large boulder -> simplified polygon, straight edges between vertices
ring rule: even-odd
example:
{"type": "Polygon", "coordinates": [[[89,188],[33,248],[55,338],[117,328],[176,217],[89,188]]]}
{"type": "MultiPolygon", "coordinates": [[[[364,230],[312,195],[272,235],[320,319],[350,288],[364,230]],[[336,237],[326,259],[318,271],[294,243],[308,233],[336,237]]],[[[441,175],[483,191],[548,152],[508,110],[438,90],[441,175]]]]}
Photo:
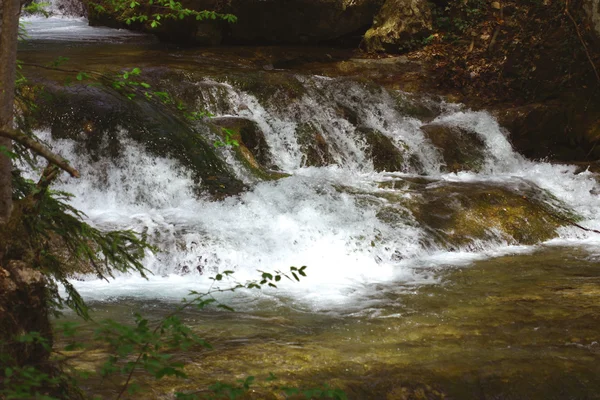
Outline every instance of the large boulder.
{"type": "Polygon", "coordinates": [[[424,134],[439,151],[443,157],[445,165],[443,170],[448,172],[469,171],[478,172],[485,163],[485,143],[477,133],[477,132],[454,126],[433,123],[420,127],[424,134]]]}
{"type": "MultiPolygon", "coordinates": [[[[216,21],[196,21],[192,18],[181,20],[164,20],[157,29],[152,29],[148,23],[128,26],[128,28],[155,33],[167,40],[193,42],[204,44],[235,43],[246,44],[266,43],[279,44],[287,43],[298,44],[320,43],[351,38],[358,43],[362,35],[370,26],[374,16],[381,7],[383,0],[234,0],[227,2],[220,2],[212,0],[183,1],[183,6],[196,10],[213,10],[223,13],[229,13],[237,16],[237,22],[232,24],[216,21]]],[[[107,3],[103,10],[93,6],[88,6],[90,25],[124,26],[123,22],[131,11],[127,10],[113,12],[107,3]]]]}
{"type": "Polygon", "coordinates": [[[392,172],[419,172],[423,169],[419,159],[415,156],[410,154],[408,145],[404,143],[396,144],[388,136],[377,130],[362,126],[357,130],[364,138],[367,145],[365,150],[367,154],[372,160],[374,169],[379,172],[383,171],[392,172]]]}
{"type": "Polygon", "coordinates": [[[374,20],[373,26],[365,33],[362,45],[364,49],[370,52],[398,52],[410,50],[418,44],[431,32],[432,26],[432,18],[429,3],[423,0],[387,0],[374,20]]]}
{"type": "MultiPolygon", "coordinates": [[[[209,122],[197,121],[196,126],[192,126],[177,113],[141,98],[130,100],[126,97],[117,95],[106,88],[78,85],[64,87],[55,85],[49,81],[42,81],[46,86],[45,91],[37,100],[37,108],[33,110],[29,116],[32,129],[49,129],[54,139],[69,139],[75,142],[75,151],[87,154],[94,163],[103,160],[119,160],[126,150],[123,140],[127,138],[139,143],[151,154],[176,160],[191,171],[193,179],[198,183],[197,190],[199,194],[206,192],[218,198],[239,193],[246,188],[226,163],[216,154],[211,133],[213,128],[209,122]]],[[[98,170],[99,179],[106,172],[98,170]]]]}
{"type": "Polygon", "coordinates": [[[460,250],[476,250],[489,249],[490,243],[500,243],[518,245],[533,245],[558,237],[557,229],[578,221],[579,217],[571,211],[565,205],[537,186],[523,181],[510,184],[474,182],[455,182],[432,179],[428,177],[402,177],[394,180],[387,180],[379,185],[383,190],[376,195],[385,200],[382,207],[377,213],[377,217],[388,225],[402,229],[408,224],[416,224],[426,232],[418,238],[422,246],[433,249],[460,250]]]}
{"type": "Polygon", "coordinates": [[[558,203],[550,204],[552,200],[533,185],[522,184],[512,188],[486,183],[455,183],[439,182],[428,185],[421,189],[415,203],[412,207],[412,212],[418,223],[430,232],[433,242],[448,249],[474,249],[489,241],[504,241],[511,244],[531,245],[543,242],[557,236],[556,230],[570,221],[576,221],[577,217],[571,214],[558,203]]]}

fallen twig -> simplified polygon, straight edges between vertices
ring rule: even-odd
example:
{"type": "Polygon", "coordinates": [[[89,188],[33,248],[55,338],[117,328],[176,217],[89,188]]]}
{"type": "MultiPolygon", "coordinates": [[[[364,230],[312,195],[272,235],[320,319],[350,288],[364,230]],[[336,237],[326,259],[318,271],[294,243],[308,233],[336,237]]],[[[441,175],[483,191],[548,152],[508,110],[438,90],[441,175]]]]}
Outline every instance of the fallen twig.
{"type": "Polygon", "coordinates": [[[19,131],[11,129],[6,129],[4,130],[0,130],[0,137],[4,137],[12,140],[22,145],[31,150],[35,153],[43,157],[51,163],[59,167],[70,174],[71,176],[79,178],[80,174],[76,169],[69,165],[65,159],[49,150],[48,148],[41,143],[19,131]]]}

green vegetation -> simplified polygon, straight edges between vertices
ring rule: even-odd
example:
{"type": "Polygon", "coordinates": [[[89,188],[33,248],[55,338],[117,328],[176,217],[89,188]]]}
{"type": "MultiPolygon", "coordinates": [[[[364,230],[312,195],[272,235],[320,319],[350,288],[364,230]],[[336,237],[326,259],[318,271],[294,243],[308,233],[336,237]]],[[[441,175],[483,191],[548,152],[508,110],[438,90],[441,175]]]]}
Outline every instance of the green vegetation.
{"type": "Polygon", "coordinates": [[[122,21],[127,25],[134,23],[146,24],[151,28],[157,28],[166,20],[182,20],[191,18],[197,21],[208,20],[215,20],[219,19],[234,24],[237,20],[236,16],[229,14],[223,14],[213,11],[206,10],[198,11],[184,6],[181,2],[172,0],[144,0],[141,2],[134,0],[110,0],[105,3],[100,3],[92,1],[87,3],[98,13],[113,12],[122,14],[122,21]]]}
{"type": "MultiPolygon", "coordinates": [[[[468,30],[483,20],[485,16],[486,10],[489,6],[489,2],[484,0],[473,0],[467,1],[459,0],[444,2],[437,4],[433,7],[432,15],[436,30],[444,31],[443,40],[451,41],[458,40],[460,35],[467,33],[468,30]]],[[[424,40],[424,44],[430,44],[434,39],[433,34],[424,40]]]]}

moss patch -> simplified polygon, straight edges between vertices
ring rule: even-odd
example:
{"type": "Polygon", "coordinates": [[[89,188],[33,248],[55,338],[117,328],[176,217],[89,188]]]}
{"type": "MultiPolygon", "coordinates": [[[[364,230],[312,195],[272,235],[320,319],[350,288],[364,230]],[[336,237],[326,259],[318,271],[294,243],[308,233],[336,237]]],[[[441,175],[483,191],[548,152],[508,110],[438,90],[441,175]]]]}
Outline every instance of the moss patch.
{"type": "Polygon", "coordinates": [[[443,170],[448,172],[469,171],[479,172],[483,166],[485,158],[485,143],[476,132],[456,127],[437,124],[430,124],[422,127],[421,128],[425,135],[441,153],[445,164],[443,170]]]}

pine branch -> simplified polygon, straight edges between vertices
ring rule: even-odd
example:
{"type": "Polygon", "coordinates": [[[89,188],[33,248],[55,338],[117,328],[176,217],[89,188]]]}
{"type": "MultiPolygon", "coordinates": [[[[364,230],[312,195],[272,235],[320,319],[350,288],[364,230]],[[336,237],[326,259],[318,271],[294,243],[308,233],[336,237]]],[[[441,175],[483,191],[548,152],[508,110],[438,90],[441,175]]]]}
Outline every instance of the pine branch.
{"type": "Polygon", "coordinates": [[[73,177],[77,178],[80,176],[79,172],[68,164],[67,160],[49,150],[46,146],[21,132],[11,129],[0,130],[0,137],[4,137],[12,140],[31,150],[35,153],[45,158],[46,160],[67,172],[73,177]]]}

